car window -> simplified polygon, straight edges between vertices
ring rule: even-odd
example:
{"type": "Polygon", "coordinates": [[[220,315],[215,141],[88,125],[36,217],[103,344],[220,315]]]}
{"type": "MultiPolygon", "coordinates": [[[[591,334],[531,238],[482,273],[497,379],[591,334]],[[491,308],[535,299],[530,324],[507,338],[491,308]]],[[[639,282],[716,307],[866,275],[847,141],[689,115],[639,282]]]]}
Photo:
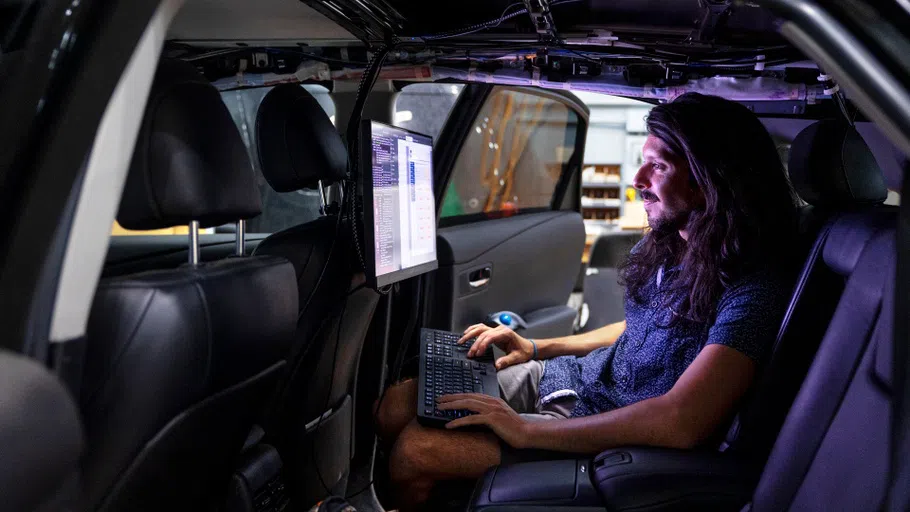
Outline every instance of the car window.
{"type": "MultiPolygon", "coordinates": [[[[273,233],[317,218],[320,214],[319,209],[322,204],[317,190],[305,190],[283,193],[275,192],[267,183],[261,171],[256,144],[256,117],[261,101],[272,88],[264,87],[221,92],[222,98],[239,130],[249,153],[262,201],[262,214],[247,221],[247,232],[252,233],[273,233]]],[[[328,89],[320,85],[304,83],[303,87],[315,97],[334,124],[335,120],[335,105],[328,89]]],[[[125,230],[116,221],[112,230],[112,235],[184,234],[188,234],[188,226],[181,226],[159,230],[141,231],[125,230]]],[[[233,225],[199,230],[202,234],[233,230],[233,225]]]]}
{"type": "Polygon", "coordinates": [[[433,137],[435,143],[451,111],[464,88],[464,84],[415,83],[405,86],[396,98],[393,110],[393,125],[433,137]]]}
{"type": "Polygon", "coordinates": [[[449,220],[448,224],[458,217],[477,216],[493,217],[550,208],[558,181],[575,148],[579,118],[575,111],[561,101],[547,95],[540,95],[504,87],[495,87],[485,102],[455,162],[450,183],[443,200],[440,218],[449,220]]]}

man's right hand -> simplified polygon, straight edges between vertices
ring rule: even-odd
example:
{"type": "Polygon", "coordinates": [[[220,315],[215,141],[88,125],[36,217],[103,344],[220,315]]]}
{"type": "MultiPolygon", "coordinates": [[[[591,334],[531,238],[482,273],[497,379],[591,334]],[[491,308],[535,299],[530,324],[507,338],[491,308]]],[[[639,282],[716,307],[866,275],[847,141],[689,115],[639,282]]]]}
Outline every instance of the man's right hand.
{"type": "Polygon", "coordinates": [[[507,354],[499,359],[494,363],[498,371],[513,365],[520,364],[531,360],[533,353],[533,346],[531,342],[511,329],[502,325],[493,328],[483,324],[475,324],[466,329],[462,338],[458,340],[459,345],[472,337],[477,339],[467,353],[468,357],[476,357],[482,355],[493,343],[507,354]]]}

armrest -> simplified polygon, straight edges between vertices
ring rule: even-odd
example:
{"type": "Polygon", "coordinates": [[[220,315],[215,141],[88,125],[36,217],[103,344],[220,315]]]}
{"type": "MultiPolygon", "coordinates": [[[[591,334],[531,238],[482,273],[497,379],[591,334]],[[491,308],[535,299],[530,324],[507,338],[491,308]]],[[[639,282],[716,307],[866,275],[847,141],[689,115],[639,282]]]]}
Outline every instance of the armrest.
{"type": "Polygon", "coordinates": [[[544,338],[566,336],[572,334],[573,328],[577,313],[576,309],[566,305],[562,305],[544,308],[525,313],[523,318],[528,326],[524,329],[515,329],[524,336],[535,338],[544,338]]]}
{"type": "Polygon", "coordinates": [[[605,510],[591,480],[591,459],[571,459],[528,462],[494,467],[488,470],[475,487],[468,510],[488,512],[541,512],[546,511],[601,512],[605,510]]]}
{"type": "Polygon", "coordinates": [[[610,511],[703,510],[724,510],[739,511],[744,504],[749,501],[755,482],[754,474],[744,462],[724,453],[641,447],[631,447],[605,451],[597,456],[593,463],[594,481],[606,506],[610,511]]]}

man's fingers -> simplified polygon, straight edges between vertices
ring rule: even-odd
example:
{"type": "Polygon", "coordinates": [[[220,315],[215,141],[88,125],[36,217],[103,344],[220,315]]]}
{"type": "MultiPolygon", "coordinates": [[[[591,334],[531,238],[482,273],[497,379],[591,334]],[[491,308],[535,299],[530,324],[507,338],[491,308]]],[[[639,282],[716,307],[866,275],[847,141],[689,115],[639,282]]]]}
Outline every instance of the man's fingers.
{"type": "Polygon", "coordinates": [[[478,415],[470,415],[460,418],[449,421],[444,425],[449,429],[472,425],[488,424],[486,415],[476,414],[478,415]]]}
{"type": "Polygon", "coordinates": [[[487,330],[491,329],[490,327],[484,324],[475,324],[465,329],[463,336],[456,343],[461,344],[467,340],[475,337],[487,330]]]}
{"type": "Polygon", "coordinates": [[[480,393],[456,393],[441,396],[437,399],[437,403],[442,404],[462,400],[473,399],[489,403],[494,402],[496,399],[492,396],[480,393]]]}
{"type": "Polygon", "coordinates": [[[437,407],[440,410],[469,410],[478,413],[484,413],[490,411],[490,405],[476,399],[462,399],[438,404],[437,407]]]}
{"type": "Polygon", "coordinates": [[[482,354],[489,348],[490,344],[495,343],[503,334],[507,328],[503,326],[499,326],[499,327],[488,330],[479,335],[468,353],[468,357],[474,357],[482,354]]]}

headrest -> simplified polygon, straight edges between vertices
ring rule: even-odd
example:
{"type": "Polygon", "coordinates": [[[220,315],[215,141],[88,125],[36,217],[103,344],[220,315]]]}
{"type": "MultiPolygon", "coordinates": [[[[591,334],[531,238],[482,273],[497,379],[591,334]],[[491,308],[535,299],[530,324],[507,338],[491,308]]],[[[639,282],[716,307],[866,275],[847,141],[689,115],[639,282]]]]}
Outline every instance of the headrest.
{"type": "Polygon", "coordinates": [[[600,235],[595,241],[590,251],[588,266],[592,268],[618,268],[628,257],[631,250],[642,238],[642,233],[639,231],[622,231],[620,232],[611,232],[600,235]]]}
{"type": "Polygon", "coordinates": [[[218,91],[191,64],[174,60],[162,60],[156,73],[135,148],[117,220],[124,228],[137,230],[156,229],[188,224],[195,219],[204,227],[228,223],[258,215],[261,210],[261,202],[249,156],[234,122],[218,91]]]}
{"type": "Polygon", "coordinates": [[[788,168],[791,180],[799,196],[810,205],[827,207],[839,207],[881,203],[887,198],[887,191],[882,172],[873,154],[861,136],[855,129],[840,121],[826,120],[814,123],[802,130],[792,142],[790,152],[788,168]]]}
{"type": "Polygon", "coordinates": [[[348,158],[346,149],[341,137],[317,100],[301,86],[294,84],[281,84],[273,88],[263,99],[259,107],[256,123],[257,145],[262,173],[272,188],[278,192],[288,192],[306,188],[316,188],[318,180],[322,180],[325,185],[346,178],[348,158]]]}

